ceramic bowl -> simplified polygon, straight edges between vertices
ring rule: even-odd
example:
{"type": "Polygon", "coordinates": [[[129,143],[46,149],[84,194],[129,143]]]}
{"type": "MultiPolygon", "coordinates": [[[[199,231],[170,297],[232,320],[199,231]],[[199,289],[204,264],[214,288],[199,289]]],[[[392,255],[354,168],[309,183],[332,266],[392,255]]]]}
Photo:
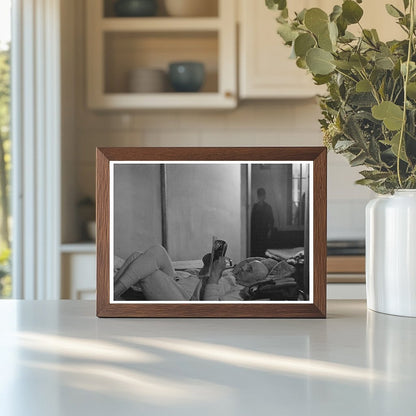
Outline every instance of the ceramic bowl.
{"type": "Polygon", "coordinates": [[[175,17],[187,17],[210,16],[217,16],[218,14],[217,7],[218,9],[217,3],[218,4],[217,0],[165,0],[165,7],[168,15],[175,17]]]}
{"type": "Polygon", "coordinates": [[[116,16],[123,17],[147,17],[156,15],[157,9],[157,4],[156,0],[118,0],[114,5],[114,9],[116,16]]]}
{"type": "Polygon", "coordinates": [[[167,91],[167,75],[165,71],[160,69],[144,68],[137,68],[129,72],[128,81],[128,91],[132,93],[161,93],[167,91]]]}
{"type": "Polygon", "coordinates": [[[174,62],[169,65],[169,79],[172,86],[175,91],[180,92],[196,92],[200,90],[204,82],[205,78],[205,69],[204,64],[200,62],[195,62],[185,61],[183,62],[174,62]]]}

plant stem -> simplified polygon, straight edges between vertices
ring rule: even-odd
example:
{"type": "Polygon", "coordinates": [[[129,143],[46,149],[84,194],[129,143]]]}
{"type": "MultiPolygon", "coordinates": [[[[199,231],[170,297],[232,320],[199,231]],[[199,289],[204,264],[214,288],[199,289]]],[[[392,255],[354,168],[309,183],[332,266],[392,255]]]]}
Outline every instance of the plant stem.
{"type": "Polygon", "coordinates": [[[335,71],[344,76],[347,78],[348,78],[355,83],[359,82],[358,81],[349,75],[341,71],[337,68],[335,68],[335,71]]]}
{"type": "Polygon", "coordinates": [[[400,188],[404,188],[403,187],[400,170],[400,158],[403,145],[407,119],[406,115],[407,107],[407,86],[409,78],[409,73],[410,65],[412,54],[413,47],[414,27],[414,0],[410,0],[410,26],[408,42],[408,51],[406,63],[406,70],[404,78],[404,96],[403,113],[402,124],[400,132],[400,137],[398,149],[397,160],[397,172],[399,184],[400,188]]]}
{"type": "Polygon", "coordinates": [[[364,68],[362,66],[362,71],[360,71],[360,75],[361,75],[363,79],[367,80],[370,85],[372,94],[378,105],[379,103],[380,105],[380,100],[378,94],[378,93],[374,85],[369,78],[366,73],[364,68]]]}

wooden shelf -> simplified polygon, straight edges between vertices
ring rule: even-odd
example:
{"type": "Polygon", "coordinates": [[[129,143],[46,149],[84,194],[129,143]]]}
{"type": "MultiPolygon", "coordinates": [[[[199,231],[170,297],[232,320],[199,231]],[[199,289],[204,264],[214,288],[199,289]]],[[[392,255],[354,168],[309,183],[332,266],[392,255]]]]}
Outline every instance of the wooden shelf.
{"type": "Polygon", "coordinates": [[[89,254],[95,254],[96,252],[96,246],[95,242],[91,242],[87,241],[88,242],[66,243],[62,243],[60,249],[61,253],[70,254],[82,253],[89,254]]]}
{"type": "Polygon", "coordinates": [[[198,109],[209,108],[213,109],[222,108],[235,108],[235,97],[226,95],[222,96],[217,93],[168,93],[146,94],[121,93],[119,94],[104,94],[92,103],[89,103],[95,108],[104,110],[107,109],[159,109],[163,108],[180,109],[198,109]]]}
{"type": "Polygon", "coordinates": [[[214,17],[198,18],[183,18],[161,17],[156,17],[154,18],[105,18],[101,20],[101,30],[108,32],[114,31],[119,32],[131,31],[140,32],[148,32],[191,31],[195,32],[206,31],[216,31],[220,29],[221,25],[221,19],[214,17]]]}

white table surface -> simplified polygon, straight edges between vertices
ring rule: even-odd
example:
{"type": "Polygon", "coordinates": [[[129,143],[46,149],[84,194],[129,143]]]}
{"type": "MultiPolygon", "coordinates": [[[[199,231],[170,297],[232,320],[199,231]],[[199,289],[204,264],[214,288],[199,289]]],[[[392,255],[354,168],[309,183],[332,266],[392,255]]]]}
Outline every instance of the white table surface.
{"type": "Polygon", "coordinates": [[[84,301],[0,301],[0,416],[97,415],[279,415],[416,415],[416,319],[395,317],[367,311],[364,301],[329,301],[327,320],[183,319],[99,319],[95,317],[95,303],[84,301]]]}

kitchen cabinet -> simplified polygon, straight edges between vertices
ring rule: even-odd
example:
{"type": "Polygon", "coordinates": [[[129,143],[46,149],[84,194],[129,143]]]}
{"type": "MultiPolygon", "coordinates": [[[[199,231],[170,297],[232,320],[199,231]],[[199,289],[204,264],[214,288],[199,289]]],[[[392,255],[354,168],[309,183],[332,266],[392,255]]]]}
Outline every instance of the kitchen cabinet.
{"type": "Polygon", "coordinates": [[[236,6],[234,1],[226,0],[206,0],[219,3],[217,16],[197,17],[171,17],[163,14],[153,17],[115,17],[108,2],[103,0],[88,0],[86,4],[87,54],[87,100],[89,109],[131,109],[188,108],[233,108],[237,105],[236,6]],[[205,81],[201,91],[193,93],[177,93],[167,87],[166,92],[154,93],[129,93],[127,79],[130,71],[142,68],[168,70],[169,63],[178,61],[198,61],[204,63],[206,74],[205,81]]]}
{"type": "MultiPolygon", "coordinates": [[[[313,84],[312,77],[303,70],[297,67],[294,60],[289,58],[292,50],[284,45],[277,33],[277,24],[275,20],[276,12],[267,9],[263,1],[239,0],[239,94],[242,99],[284,99],[313,97],[322,92],[322,87],[318,87],[313,84]]],[[[317,7],[325,8],[325,4],[329,0],[298,0],[296,4],[296,11],[304,8],[317,7]]]]}
{"type": "Polygon", "coordinates": [[[63,244],[61,247],[61,267],[62,271],[61,282],[61,299],[84,300],[95,300],[96,294],[96,266],[95,243],[79,243],[77,244],[63,244]]]}
{"type": "MultiPolygon", "coordinates": [[[[239,0],[239,94],[241,99],[284,99],[312,97],[325,92],[325,88],[314,85],[310,74],[297,67],[294,60],[290,59],[291,49],[285,45],[277,33],[277,24],[275,20],[277,12],[268,10],[263,1],[239,0]]],[[[404,33],[394,22],[394,18],[388,15],[383,4],[376,0],[367,0],[360,5],[364,10],[362,25],[368,28],[376,28],[381,39],[385,41],[394,38],[403,38],[404,33]]],[[[319,7],[329,13],[332,9],[334,4],[341,4],[341,1],[327,0],[300,0],[289,4],[290,11],[299,11],[304,8],[319,7]]],[[[403,5],[401,0],[390,1],[402,10],[403,5]]],[[[359,26],[349,26],[349,30],[358,34],[359,26]]]]}

